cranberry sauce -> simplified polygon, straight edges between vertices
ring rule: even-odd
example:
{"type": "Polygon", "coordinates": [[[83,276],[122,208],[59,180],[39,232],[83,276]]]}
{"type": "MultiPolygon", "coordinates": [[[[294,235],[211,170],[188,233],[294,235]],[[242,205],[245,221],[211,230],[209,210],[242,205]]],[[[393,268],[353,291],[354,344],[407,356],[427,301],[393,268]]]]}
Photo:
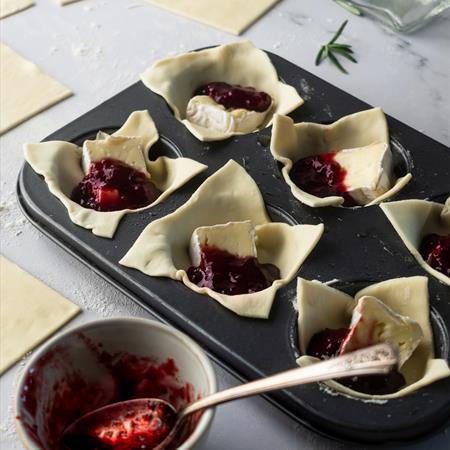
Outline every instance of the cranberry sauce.
{"type": "Polygon", "coordinates": [[[298,160],[293,166],[289,174],[292,181],[301,189],[317,197],[340,196],[344,198],[343,206],[351,207],[357,205],[353,198],[347,193],[347,188],[344,183],[346,172],[335,160],[335,152],[322,154],[308,157],[298,160]]]}
{"type": "MultiPolygon", "coordinates": [[[[405,385],[405,380],[402,374],[395,370],[385,375],[368,375],[342,378],[335,381],[356,391],[372,395],[383,395],[396,392],[405,385]]],[[[339,355],[341,347],[349,331],[348,329],[342,328],[340,329],[325,329],[313,335],[308,345],[306,353],[311,356],[325,360],[339,355]]]]}
{"type": "Polygon", "coordinates": [[[126,209],[134,209],[146,206],[151,203],[161,194],[144,173],[137,171],[123,162],[117,160],[106,158],[91,164],[89,172],[72,192],[71,199],[84,207],[100,211],[114,211],[126,209]]]}
{"type": "Polygon", "coordinates": [[[450,277],[450,234],[446,236],[440,236],[436,234],[431,234],[424,237],[420,245],[419,251],[425,261],[432,267],[445,275],[450,277]]]}
{"type": "Polygon", "coordinates": [[[258,91],[252,87],[245,87],[238,85],[233,85],[223,82],[211,82],[196,89],[193,96],[204,95],[211,97],[216,103],[222,104],[227,109],[235,109],[242,108],[253,111],[260,112],[264,112],[270,107],[272,100],[269,94],[262,91],[258,91]]]}
{"type": "Polygon", "coordinates": [[[314,357],[322,359],[329,359],[338,355],[342,344],[348,334],[349,330],[345,328],[337,329],[328,329],[328,328],[313,335],[308,345],[307,354],[314,357]]]}
{"type": "MultiPolygon", "coordinates": [[[[38,445],[43,448],[61,449],[60,441],[64,431],[69,425],[82,416],[100,407],[121,401],[139,398],[162,398],[179,409],[194,401],[197,397],[191,384],[181,382],[178,378],[178,370],[174,361],[170,358],[163,362],[158,362],[151,358],[124,353],[110,353],[82,334],[78,334],[80,348],[84,349],[86,361],[91,361],[89,368],[84,367],[78,351],[78,363],[73,365],[74,357],[65,346],[55,348],[42,357],[28,372],[20,396],[21,404],[18,418],[38,445]]],[[[181,438],[186,439],[195,427],[198,419],[197,417],[187,424],[181,438]]],[[[116,450],[135,447],[86,446],[74,447],[89,450],[108,448],[116,450]]]]}
{"type": "Polygon", "coordinates": [[[267,288],[273,283],[273,281],[280,278],[280,274],[278,268],[270,264],[261,264],[253,257],[241,258],[212,246],[203,246],[201,249],[201,261],[198,267],[191,267],[187,270],[187,274],[191,282],[200,287],[206,287],[223,294],[230,295],[244,294],[257,292],[267,288]]]}
{"type": "Polygon", "coordinates": [[[127,412],[125,416],[108,418],[96,416],[84,420],[83,429],[65,434],[62,444],[63,448],[70,450],[151,450],[165,439],[175,425],[176,415],[170,407],[163,403],[147,400],[145,411],[140,410],[127,412]]]}

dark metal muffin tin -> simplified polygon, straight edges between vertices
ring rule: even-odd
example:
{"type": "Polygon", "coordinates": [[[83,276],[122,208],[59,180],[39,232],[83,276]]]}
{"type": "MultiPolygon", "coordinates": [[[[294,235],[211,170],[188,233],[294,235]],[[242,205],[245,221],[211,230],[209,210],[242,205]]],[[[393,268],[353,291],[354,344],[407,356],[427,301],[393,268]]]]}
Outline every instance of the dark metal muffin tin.
{"type": "MultiPolygon", "coordinates": [[[[325,234],[301,268],[298,275],[307,279],[334,280],[333,286],[353,293],[362,285],[397,277],[423,275],[428,276],[436,355],[449,359],[450,288],[427,274],[412,257],[378,206],[357,209],[335,208],[311,208],[302,204],[292,196],[268,147],[271,129],[218,142],[204,143],[197,141],[175,117],[163,99],[138,82],[51,135],[44,140],[64,140],[79,143],[99,131],[118,129],[132,111],[146,109],[150,111],[161,137],[151,150],[151,155],[186,156],[208,164],[208,169],[160,204],[148,210],[126,216],[121,222],[113,239],[100,238],[71,222],[64,206],[49,191],[43,179],[26,163],[21,170],[17,188],[19,201],[24,213],[37,228],[153,314],[192,336],[222,365],[242,379],[252,379],[294,367],[297,350],[296,314],[292,304],[295,300],[296,280],[279,290],[268,321],[239,317],[211,299],[193,292],[179,282],[166,278],[155,278],[117,264],[148,223],[171,212],[186,202],[203,180],[232,159],[243,165],[259,186],[272,219],[290,223],[325,224],[325,234]]],[[[402,398],[391,400],[384,404],[367,403],[339,395],[331,395],[315,384],[273,393],[267,397],[296,420],[318,431],[345,440],[371,442],[414,439],[447,424],[450,413],[450,377],[402,398]]],[[[409,167],[413,175],[412,181],[396,196],[395,200],[416,198],[443,200],[450,192],[450,149],[391,117],[387,117],[399,176],[409,167]]],[[[296,87],[308,101],[290,116],[296,121],[331,122],[345,115],[367,109],[368,105],[279,57],[268,53],[282,80],[296,87]],[[301,90],[307,84],[308,92],[301,90]]]]}

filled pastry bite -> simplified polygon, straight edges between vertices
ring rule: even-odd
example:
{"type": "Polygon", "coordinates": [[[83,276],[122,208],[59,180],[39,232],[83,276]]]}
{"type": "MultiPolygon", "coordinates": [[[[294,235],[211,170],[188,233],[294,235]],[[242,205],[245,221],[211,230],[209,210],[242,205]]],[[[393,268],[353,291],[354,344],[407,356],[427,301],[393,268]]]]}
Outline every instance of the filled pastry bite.
{"type": "Polygon", "coordinates": [[[121,128],[111,135],[100,131],[95,139],[84,141],[82,148],[72,143],[63,141],[52,141],[24,145],[25,158],[35,172],[43,176],[50,190],[65,206],[73,223],[91,230],[95,235],[111,238],[124,215],[150,207],[159,203],[197,174],[204,170],[206,166],[187,158],[179,158],[173,159],[162,156],[151,162],[148,152],[152,145],[158,140],[159,136],[154,123],[147,111],[134,111],[128,118],[121,128]]]}
{"type": "Polygon", "coordinates": [[[297,288],[299,344],[302,355],[297,361],[299,365],[309,365],[321,359],[326,359],[382,342],[391,342],[399,347],[399,363],[398,370],[385,375],[353,377],[336,381],[332,380],[326,383],[336,391],[362,398],[395,398],[408,394],[439,379],[450,376],[447,360],[434,358],[433,338],[429,316],[429,301],[426,277],[410,277],[389,280],[371,285],[356,293],[354,298],[345,293],[316,281],[309,281],[299,278],[297,288]]]}
{"type": "Polygon", "coordinates": [[[272,105],[272,99],[268,93],[258,91],[252,87],[243,87],[239,85],[233,85],[223,82],[212,82],[198,88],[194,93],[187,106],[186,113],[187,120],[194,124],[220,132],[227,134],[232,133],[250,133],[256,130],[262,124],[272,105]]]}
{"type": "Polygon", "coordinates": [[[450,196],[444,204],[423,200],[405,200],[379,205],[408,249],[414,257],[425,270],[443,282],[450,285],[450,196]]]}
{"type": "Polygon", "coordinates": [[[190,281],[200,287],[206,287],[222,294],[231,295],[247,294],[261,291],[269,287],[275,280],[280,278],[280,270],[272,264],[261,264],[257,258],[256,235],[254,228],[250,221],[243,221],[196,228],[193,232],[190,243],[190,255],[192,264],[187,271],[187,275],[190,281]]]}
{"type": "Polygon", "coordinates": [[[323,232],[323,225],[290,225],[283,223],[272,223],[267,213],[262,196],[255,182],[239,164],[231,160],[206,180],[185,204],[172,213],[149,224],[119,263],[125,266],[134,268],[151,276],[167,277],[181,281],[193,291],[209,296],[239,315],[258,318],[267,318],[277,290],[292,280],[303,262],[316,245],[323,232]]]}
{"type": "Polygon", "coordinates": [[[379,203],[393,196],[409,182],[411,174],[395,179],[393,157],[390,147],[387,122],[383,112],[379,107],[344,117],[330,125],[310,123],[295,123],[288,117],[275,115],[271,143],[271,152],[275,159],[283,164],[282,173],[294,196],[302,202],[312,207],[333,206],[344,206],[348,207],[367,206],[379,203]]]}
{"type": "Polygon", "coordinates": [[[270,125],[274,114],[287,114],[301,105],[303,101],[294,87],[285,84],[280,81],[275,69],[266,53],[258,49],[249,41],[242,41],[205,50],[183,54],[157,61],[141,75],[142,82],[150,89],[164,98],[173,111],[176,118],[182,122],[196,138],[202,141],[211,141],[222,140],[234,135],[250,133],[270,125]]]}

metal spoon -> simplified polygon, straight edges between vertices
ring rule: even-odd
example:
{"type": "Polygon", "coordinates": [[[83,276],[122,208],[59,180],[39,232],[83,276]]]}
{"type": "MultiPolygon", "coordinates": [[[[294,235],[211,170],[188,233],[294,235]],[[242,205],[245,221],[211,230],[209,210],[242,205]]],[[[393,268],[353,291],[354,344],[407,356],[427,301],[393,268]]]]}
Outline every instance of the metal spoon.
{"type": "Polygon", "coordinates": [[[83,416],[74,422],[65,430],[62,441],[68,449],[86,448],[91,444],[101,443],[113,435],[123,437],[129,442],[144,444],[146,449],[163,450],[172,442],[186,417],[198,411],[230,401],[270,391],[292,387],[298,385],[345,377],[380,374],[386,374],[398,364],[398,349],[390,344],[383,343],[311,365],[282,372],[272,376],[237,386],[208,396],[192,403],[179,412],[169,403],[160,399],[138,399],[120,402],[97,409],[83,416]],[[130,420],[137,420],[130,426],[130,420]]]}

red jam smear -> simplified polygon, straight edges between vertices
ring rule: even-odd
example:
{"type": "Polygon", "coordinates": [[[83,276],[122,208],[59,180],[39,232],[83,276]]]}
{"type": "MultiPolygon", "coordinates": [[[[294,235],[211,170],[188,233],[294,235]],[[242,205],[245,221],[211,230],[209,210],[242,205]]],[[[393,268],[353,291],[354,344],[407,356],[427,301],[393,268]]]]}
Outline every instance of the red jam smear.
{"type": "Polygon", "coordinates": [[[83,431],[65,435],[63,442],[63,446],[68,450],[148,450],[152,449],[166,438],[175,425],[176,420],[176,416],[171,408],[166,404],[149,400],[146,405],[146,411],[131,411],[120,419],[114,418],[104,424],[104,417],[95,417],[90,420],[85,422],[83,431]]]}
{"type": "MultiPolygon", "coordinates": [[[[169,358],[161,363],[152,358],[123,353],[110,353],[79,332],[79,345],[83,348],[87,348],[87,358],[93,358],[102,374],[94,374],[92,379],[86,379],[82,372],[73,363],[73,357],[65,346],[56,347],[45,355],[28,371],[20,397],[19,419],[27,430],[29,436],[42,448],[73,449],[69,446],[62,446],[61,440],[64,430],[71,424],[82,416],[96,409],[117,402],[140,398],[160,398],[169,402],[178,410],[197,399],[193,386],[189,383],[182,383],[178,378],[178,369],[173,359],[169,358]],[[50,385],[49,379],[56,379],[50,385]]],[[[198,415],[190,420],[181,431],[176,444],[180,444],[192,433],[199,419],[198,415]]],[[[85,445],[74,449],[92,450],[104,448],[118,450],[122,447],[88,445],[83,441],[85,445]]],[[[129,449],[134,447],[123,447],[129,449]]]]}
{"type": "Polygon", "coordinates": [[[347,192],[348,190],[344,182],[347,173],[335,159],[336,151],[304,158],[297,161],[291,169],[289,174],[292,181],[301,189],[311,194],[321,198],[331,196],[340,196],[344,198],[343,206],[350,207],[358,205],[347,192]]]}
{"type": "Polygon", "coordinates": [[[121,161],[106,158],[91,164],[88,173],[73,191],[71,197],[72,200],[84,207],[100,211],[114,211],[126,209],[135,209],[146,206],[153,202],[161,193],[144,173],[138,171],[121,161]]]}
{"type": "Polygon", "coordinates": [[[435,234],[431,234],[424,237],[420,245],[419,251],[425,261],[433,268],[447,276],[450,277],[450,234],[446,236],[442,236],[435,234]]]}
{"type": "MultiPolygon", "coordinates": [[[[394,393],[401,389],[406,383],[402,374],[395,370],[383,375],[370,375],[341,378],[336,381],[345,386],[356,391],[372,395],[382,395],[394,393]]],[[[342,328],[340,329],[326,329],[319,332],[312,336],[307,348],[306,354],[324,360],[334,357],[339,355],[341,347],[350,330],[342,328]]]]}
{"type": "Polygon", "coordinates": [[[223,82],[212,82],[201,86],[194,91],[194,96],[201,95],[205,95],[210,97],[217,103],[222,105],[227,109],[234,109],[243,108],[251,111],[262,112],[266,111],[270,107],[272,100],[270,95],[262,91],[258,91],[252,87],[244,87],[240,85],[233,85],[223,82]]]}
{"type": "Polygon", "coordinates": [[[198,267],[191,266],[186,272],[190,281],[200,287],[206,287],[223,294],[230,295],[235,295],[252,293],[260,291],[265,289],[271,285],[273,281],[280,278],[279,269],[271,264],[261,264],[253,257],[241,258],[222,250],[212,246],[203,246],[201,249],[201,261],[198,267]]]}

